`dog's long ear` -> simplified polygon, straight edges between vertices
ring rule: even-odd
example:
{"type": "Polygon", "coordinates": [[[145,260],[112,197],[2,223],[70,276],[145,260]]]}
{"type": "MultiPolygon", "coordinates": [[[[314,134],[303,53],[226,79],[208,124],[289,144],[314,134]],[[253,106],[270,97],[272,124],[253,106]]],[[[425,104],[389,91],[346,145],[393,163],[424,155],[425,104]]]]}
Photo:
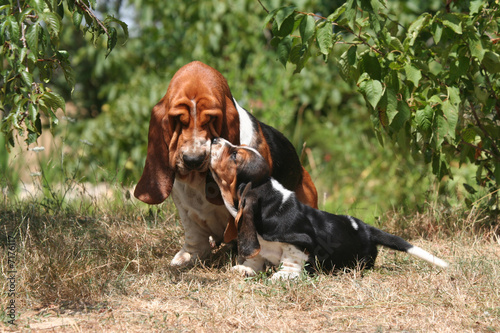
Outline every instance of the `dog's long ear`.
{"type": "Polygon", "coordinates": [[[134,196],[145,203],[152,204],[158,204],[164,201],[170,195],[175,177],[175,170],[170,166],[169,159],[169,151],[172,140],[177,140],[178,134],[180,130],[180,125],[173,129],[170,128],[167,112],[166,102],[163,98],[152,110],[151,118],[149,128],[147,153],[145,165],[142,175],[134,191],[134,196]],[[173,135],[169,134],[172,130],[173,135]]]}
{"type": "MultiPolygon", "coordinates": [[[[245,196],[248,191],[252,186],[250,181],[245,187],[237,188],[237,196],[239,209],[236,217],[230,219],[224,233],[224,242],[227,243],[238,237],[238,229],[237,225],[243,213],[243,208],[245,204],[241,199],[245,196]]],[[[243,186],[244,184],[240,185],[243,186]]]]}
{"type": "Polygon", "coordinates": [[[255,219],[261,219],[257,196],[247,194],[251,187],[251,183],[248,183],[243,190],[240,196],[239,193],[239,210],[235,220],[238,231],[238,254],[247,259],[252,258],[259,254],[261,248],[259,243],[255,226],[255,219]]]}

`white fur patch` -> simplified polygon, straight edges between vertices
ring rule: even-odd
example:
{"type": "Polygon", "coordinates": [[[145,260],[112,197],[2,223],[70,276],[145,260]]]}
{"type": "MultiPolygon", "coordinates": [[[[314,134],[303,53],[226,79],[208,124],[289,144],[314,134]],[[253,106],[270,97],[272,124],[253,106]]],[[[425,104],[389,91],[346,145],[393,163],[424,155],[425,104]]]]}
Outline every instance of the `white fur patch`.
{"type": "Polygon", "coordinates": [[[293,193],[294,192],[290,191],[282,186],[278,181],[273,178],[272,177],[271,181],[273,188],[277,191],[282,195],[282,204],[284,204],[290,197],[293,193]]]}
{"type": "Polygon", "coordinates": [[[444,268],[448,267],[448,263],[447,263],[443,260],[436,257],[423,249],[416,246],[413,246],[413,247],[407,250],[407,253],[424,260],[430,263],[441,267],[444,268]]]}
{"type": "Polygon", "coordinates": [[[261,154],[254,148],[246,146],[242,146],[241,148],[246,150],[254,152],[256,155],[261,156],[261,154]]]}
{"type": "Polygon", "coordinates": [[[227,209],[223,206],[214,205],[208,202],[205,195],[205,177],[199,176],[193,178],[189,183],[185,182],[180,179],[175,180],[171,196],[176,206],[185,231],[185,242],[182,249],[174,258],[170,264],[174,266],[180,266],[188,264],[198,258],[203,258],[210,253],[211,247],[208,237],[212,236],[213,241],[217,242],[221,241],[230,215],[227,209]]]}
{"type": "Polygon", "coordinates": [[[265,241],[259,234],[258,239],[261,247],[259,254],[255,257],[247,260],[241,265],[234,266],[233,269],[243,275],[248,276],[254,275],[264,269],[264,264],[266,261],[275,266],[281,265],[280,269],[270,278],[274,280],[283,279],[291,279],[299,277],[303,267],[308,258],[306,254],[295,246],[291,244],[278,242],[265,241]]]}
{"type": "Polygon", "coordinates": [[[350,221],[352,226],[354,230],[358,230],[359,229],[359,225],[358,224],[354,218],[350,216],[347,216],[350,221]]]}
{"type": "Polygon", "coordinates": [[[245,277],[249,277],[257,275],[256,274],[256,272],[251,267],[243,265],[236,265],[231,268],[231,269],[236,272],[245,277]]]}
{"type": "Polygon", "coordinates": [[[240,144],[251,145],[254,138],[254,131],[253,124],[247,111],[240,106],[233,97],[233,100],[239,115],[240,127],[240,144]]]}
{"type": "Polygon", "coordinates": [[[236,218],[238,212],[232,204],[227,202],[225,198],[223,196],[223,201],[225,205],[225,206],[229,212],[233,217],[234,218],[236,218]]]}

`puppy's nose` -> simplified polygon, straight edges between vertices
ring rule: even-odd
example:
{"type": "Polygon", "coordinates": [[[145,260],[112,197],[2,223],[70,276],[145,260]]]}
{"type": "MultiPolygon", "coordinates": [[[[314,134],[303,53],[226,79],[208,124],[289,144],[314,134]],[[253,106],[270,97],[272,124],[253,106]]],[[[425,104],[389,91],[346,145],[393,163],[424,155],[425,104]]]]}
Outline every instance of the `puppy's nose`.
{"type": "Polygon", "coordinates": [[[205,156],[206,155],[203,154],[199,155],[184,155],[183,158],[184,165],[188,168],[192,170],[198,169],[202,165],[205,160],[205,156]]]}
{"type": "Polygon", "coordinates": [[[220,142],[220,138],[216,137],[218,138],[214,138],[212,141],[212,144],[216,144],[220,142]]]}

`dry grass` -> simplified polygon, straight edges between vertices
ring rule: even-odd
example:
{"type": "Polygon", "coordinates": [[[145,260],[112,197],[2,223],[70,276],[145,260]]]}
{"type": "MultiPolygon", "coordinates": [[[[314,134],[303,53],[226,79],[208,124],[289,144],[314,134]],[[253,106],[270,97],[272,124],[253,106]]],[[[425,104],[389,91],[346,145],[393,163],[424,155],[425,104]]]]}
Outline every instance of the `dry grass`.
{"type": "MultiPolygon", "coordinates": [[[[181,245],[182,230],[170,204],[151,210],[120,198],[117,203],[106,203],[105,208],[90,203],[56,213],[35,204],[3,205],[0,211],[0,224],[3,229],[0,235],[0,258],[3,278],[7,271],[6,234],[16,238],[16,326],[10,326],[4,310],[10,299],[5,288],[0,291],[0,331],[101,332],[180,331],[212,332],[217,331],[348,331],[482,332],[500,331],[500,245],[492,232],[486,236],[470,232],[447,231],[448,236],[428,238],[416,236],[429,233],[434,217],[414,216],[421,228],[402,230],[401,225],[411,225],[411,218],[396,217],[387,224],[394,233],[412,235],[414,244],[427,249],[452,263],[451,268],[445,271],[437,269],[403,254],[382,249],[374,270],[361,272],[351,271],[333,275],[305,276],[296,282],[272,282],[264,275],[245,280],[228,270],[235,257],[228,247],[215,252],[209,263],[182,270],[169,268],[169,261],[181,245]]],[[[459,222],[467,225],[466,217],[459,222]]]]}

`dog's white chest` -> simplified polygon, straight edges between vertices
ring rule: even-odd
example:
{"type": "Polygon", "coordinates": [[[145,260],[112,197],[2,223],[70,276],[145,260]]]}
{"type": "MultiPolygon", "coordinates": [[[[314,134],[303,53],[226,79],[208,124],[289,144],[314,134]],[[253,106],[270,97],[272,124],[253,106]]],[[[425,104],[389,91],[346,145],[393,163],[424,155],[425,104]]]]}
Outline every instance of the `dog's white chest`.
{"type": "Polygon", "coordinates": [[[185,182],[177,179],[175,180],[171,196],[177,208],[183,224],[195,223],[200,228],[211,235],[217,241],[222,241],[223,234],[230,217],[230,214],[224,205],[215,205],[207,201],[205,194],[205,179],[200,179],[197,181],[185,182]]]}

